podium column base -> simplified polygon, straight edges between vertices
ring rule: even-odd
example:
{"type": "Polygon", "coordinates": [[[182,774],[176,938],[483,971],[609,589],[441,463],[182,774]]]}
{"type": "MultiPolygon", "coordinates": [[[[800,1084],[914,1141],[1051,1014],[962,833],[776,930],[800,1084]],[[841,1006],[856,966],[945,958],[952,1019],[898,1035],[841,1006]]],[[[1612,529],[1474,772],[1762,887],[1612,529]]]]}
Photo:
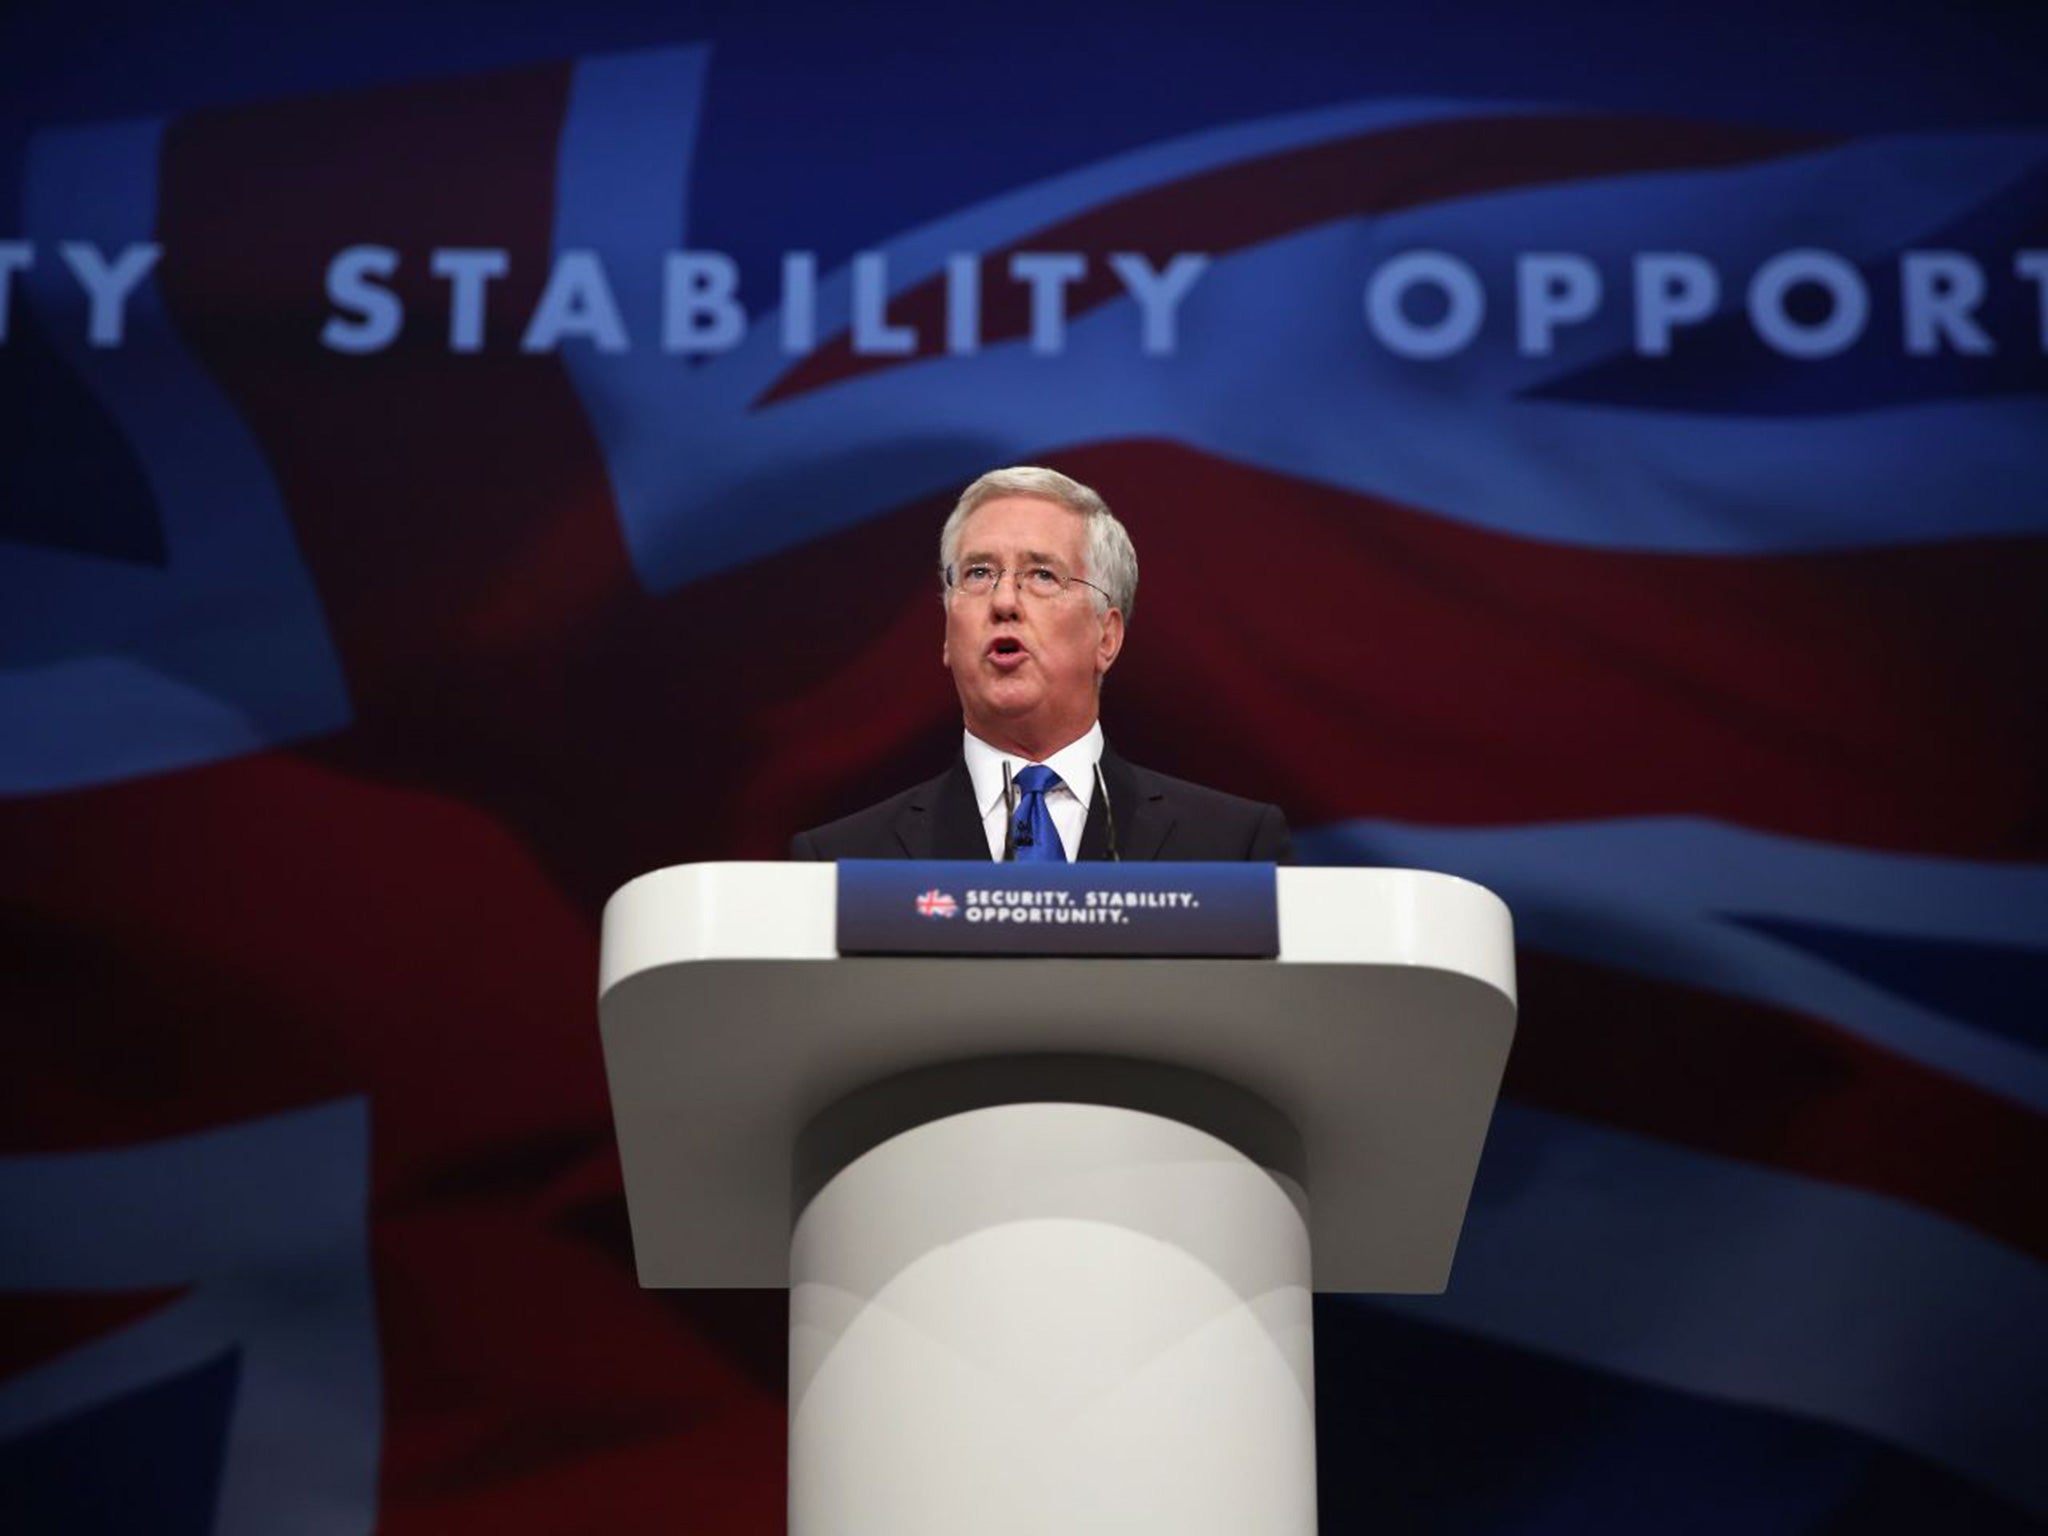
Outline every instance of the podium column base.
{"type": "Polygon", "coordinates": [[[1205,1131],[1163,1116],[1103,1104],[1029,1102],[976,1109],[915,1126],[865,1151],[827,1180],[799,1215],[792,1244],[789,1513],[790,1536],[1124,1536],[1146,1530],[1185,1536],[1314,1536],[1315,1488],[1311,1274],[1305,1195],[1298,1183],[1205,1131]]]}

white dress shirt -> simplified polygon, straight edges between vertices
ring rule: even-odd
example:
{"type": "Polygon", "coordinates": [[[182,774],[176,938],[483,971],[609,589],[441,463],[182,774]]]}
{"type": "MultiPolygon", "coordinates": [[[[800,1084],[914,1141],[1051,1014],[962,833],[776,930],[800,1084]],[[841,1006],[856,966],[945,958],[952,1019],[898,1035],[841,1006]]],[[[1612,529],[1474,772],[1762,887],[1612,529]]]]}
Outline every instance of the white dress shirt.
{"type": "MultiPolygon", "coordinates": [[[[1047,792],[1046,802],[1068,862],[1077,858],[1095,786],[1095,769],[1104,749],[1104,737],[1098,720],[1084,736],[1043,760],[1062,782],[1047,792]]],[[[971,734],[964,733],[963,755],[982,817],[992,859],[1001,860],[1005,841],[1004,763],[1008,764],[1012,780],[1028,763],[1015,755],[1003,753],[971,734]]]]}

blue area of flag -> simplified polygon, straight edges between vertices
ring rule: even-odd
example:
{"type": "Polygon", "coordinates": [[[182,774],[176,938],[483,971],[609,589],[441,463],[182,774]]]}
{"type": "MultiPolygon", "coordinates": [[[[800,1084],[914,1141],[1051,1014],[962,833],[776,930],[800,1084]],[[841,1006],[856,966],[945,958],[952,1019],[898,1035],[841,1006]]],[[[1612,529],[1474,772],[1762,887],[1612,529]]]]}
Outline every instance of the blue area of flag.
{"type": "Polygon", "coordinates": [[[1320,1295],[1315,1306],[1320,1527],[1325,1531],[1482,1532],[1528,1536],[1772,1536],[1777,1533],[1969,1531],[1975,1536],[2018,1536],[2041,1529],[2031,1517],[1938,1467],[1837,1426],[1650,1386],[1389,1314],[1363,1299],[1320,1295]]]}
{"type": "Polygon", "coordinates": [[[1736,914],[1729,920],[1817,957],[1889,993],[1923,1005],[1945,1016],[2035,1048],[2048,1044],[2048,1020],[2041,1005],[2048,996],[2048,950],[1856,930],[1823,923],[1736,914]]]}
{"type": "Polygon", "coordinates": [[[36,314],[17,294],[8,318],[6,345],[0,347],[0,539],[105,559],[161,567],[167,557],[162,527],[139,458],[103,405],[80,382],[49,345],[36,314]]]}
{"type": "Polygon", "coordinates": [[[0,1443],[0,1529],[16,1533],[62,1533],[66,1536],[209,1536],[213,1531],[229,1421],[240,1377],[239,1353],[231,1350],[192,1370],[0,1443]]]}

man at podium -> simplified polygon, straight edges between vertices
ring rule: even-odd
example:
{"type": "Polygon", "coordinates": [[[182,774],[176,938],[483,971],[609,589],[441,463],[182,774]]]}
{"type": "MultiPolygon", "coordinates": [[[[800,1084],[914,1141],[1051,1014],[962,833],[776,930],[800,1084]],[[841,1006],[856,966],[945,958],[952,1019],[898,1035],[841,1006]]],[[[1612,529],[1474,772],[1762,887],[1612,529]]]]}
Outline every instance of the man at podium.
{"type": "Polygon", "coordinates": [[[791,857],[810,860],[864,858],[1065,860],[1288,861],[1291,841],[1280,809],[1127,764],[1106,748],[1099,717],[1101,684],[1122,649],[1135,596],[1138,563],[1128,532],[1094,490],[1050,468],[1020,466],[989,471],[964,490],[939,536],[945,627],[942,659],[952,674],[964,716],[963,752],[947,771],[886,801],[795,837],[791,857]]]}

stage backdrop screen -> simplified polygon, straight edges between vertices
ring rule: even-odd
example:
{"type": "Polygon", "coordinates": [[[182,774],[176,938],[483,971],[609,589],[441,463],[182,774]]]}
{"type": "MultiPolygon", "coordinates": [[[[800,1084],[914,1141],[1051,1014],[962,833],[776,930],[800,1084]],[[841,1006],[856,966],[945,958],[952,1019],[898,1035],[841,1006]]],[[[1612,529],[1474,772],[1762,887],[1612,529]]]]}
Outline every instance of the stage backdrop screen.
{"type": "Polygon", "coordinates": [[[1389,7],[498,5],[312,2],[267,13],[198,6],[9,6],[0,28],[0,1522],[21,1533],[774,1533],[783,1519],[784,1299],[776,1293],[653,1293],[635,1285],[592,1001],[601,903],[626,878],[681,861],[781,858],[793,835],[941,771],[961,725],[941,653],[937,528],[964,484],[995,465],[1048,463],[1097,488],[1133,531],[1143,578],[1102,720],[1127,759],[1285,807],[1301,861],[1447,870],[1491,886],[1515,911],[1524,1014],[1448,1294],[1317,1300],[1321,1512],[1326,1532],[2027,1532],[2048,1507],[2048,92],[2048,27],[2033,6],[1389,7]]]}

